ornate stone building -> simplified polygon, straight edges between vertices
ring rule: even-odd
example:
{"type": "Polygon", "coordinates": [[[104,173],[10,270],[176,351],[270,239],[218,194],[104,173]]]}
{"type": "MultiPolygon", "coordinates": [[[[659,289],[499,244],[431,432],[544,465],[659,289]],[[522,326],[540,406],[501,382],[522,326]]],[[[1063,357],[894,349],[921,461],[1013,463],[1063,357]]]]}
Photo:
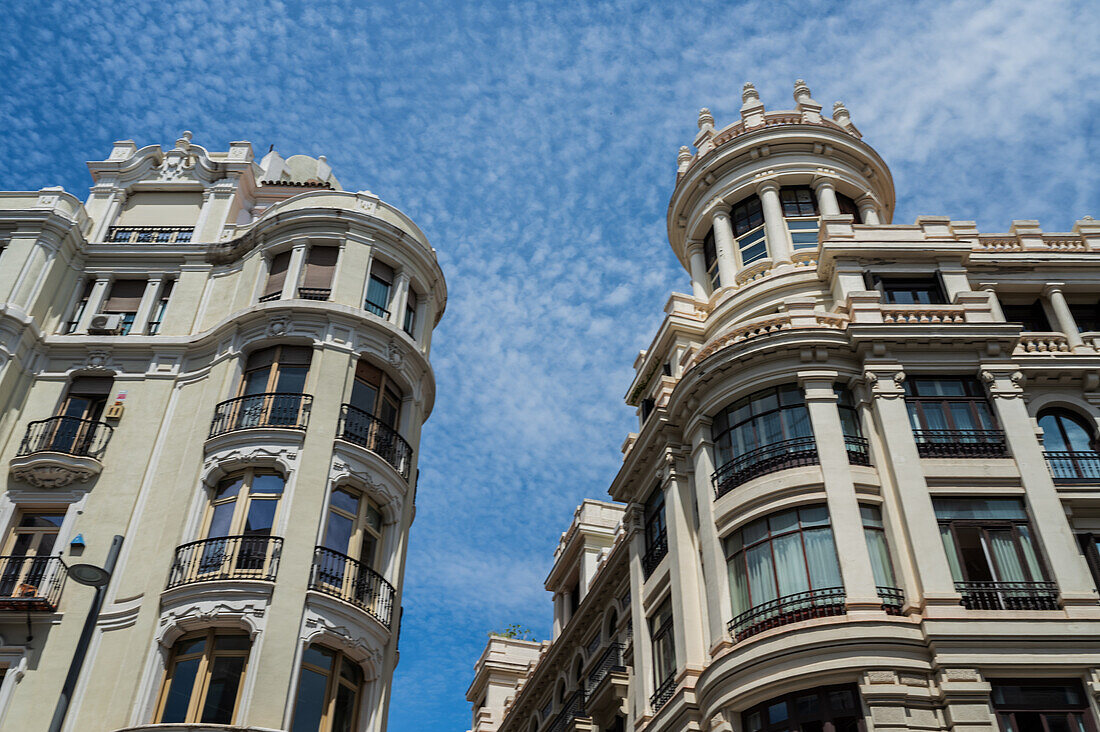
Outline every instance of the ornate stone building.
{"type": "Polygon", "coordinates": [[[209,152],[184,133],[171,149],[117,141],[108,159],[89,163],[94,184],[85,204],[61,189],[0,193],[0,457],[6,474],[0,516],[0,729],[47,730],[59,696],[71,699],[63,729],[94,732],[125,729],[270,729],[318,732],[384,731],[398,641],[406,544],[414,510],[419,434],[435,400],[429,344],[448,297],[435,251],[412,220],[368,191],[344,192],[323,157],[266,155],[257,163],[248,142],[234,142],[226,152],[209,152]],[[104,589],[82,588],[77,564],[106,565],[113,575],[104,589]],[[86,612],[101,602],[97,621],[81,639],[86,612]],[[74,657],[83,659],[82,672],[67,677],[74,657]]]}
{"type": "Polygon", "coordinates": [[[637,359],[626,402],[638,408],[640,429],[625,440],[623,466],[608,490],[618,504],[584,503],[563,539],[545,587],[554,594],[554,638],[545,645],[490,643],[469,693],[476,732],[727,730],[739,732],[957,730],[1096,731],[1100,677],[1100,603],[1098,599],[1100,511],[1100,223],[1086,217],[1066,233],[1044,233],[1035,220],[1014,221],[1009,233],[980,234],[973,222],[923,215],[912,225],[891,223],[896,199],[890,171],[837,102],[829,120],[800,80],[792,111],[767,112],[752,85],[745,85],[740,119],[720,129],[703,109],[693,150],[682,148],[667,218],[669,242],[691,279],[692,295],[673,294],[653,343],[637,359]]]}

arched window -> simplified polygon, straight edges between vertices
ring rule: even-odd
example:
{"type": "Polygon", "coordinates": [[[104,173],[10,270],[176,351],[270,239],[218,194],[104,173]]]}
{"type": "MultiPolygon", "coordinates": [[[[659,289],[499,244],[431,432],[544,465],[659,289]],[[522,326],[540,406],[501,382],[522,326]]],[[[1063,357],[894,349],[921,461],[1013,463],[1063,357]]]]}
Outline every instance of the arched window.
{"type": "Polygon", "coordinates": [[[730,626],[731,633],[738,640],[772,627],[812,617],[840,614],[844,612],[844,593],[836,549],[826,505],[819,505],[787,510],[753,521],[725,540],[734,618],[730,626]]]}
{"type": "Polygon", "coordinates": [[[363,674],[359,665],[343,654],[321,646],[311,645],[304,649],[291,732],[350,732],[355,729],[363,683],[363,674]]]}
{"type": "Polygon", "coordinates": [[[1061,482],[1100,479],[1100,455],[1097,451],[1098,446],[1095,431],[1085,419],[1074,413],[1063,409],[1051,409],[1040,413],[1038,421],[1043,431],[1043,445],[1050,468],[1055,480],[1061,482]]]}
{"type": "Polygon", "coordinates": [[[712,428],[718,468],[714,477],[717,492],[719,496],[752,478],[789,467],[817,463],[817,454],[809,418],[801,389],[795,384],[756,392],[733,403],[715,416],[712,428]]]}
{"type": "Polygon", "coordinates": [[[760,259],[765,258],[768,254],[765,237],[764,219],[760,198],[754,194],[734,205],[731,210],[730,218],[740,257],[742,267],[760,259]]]}
{"type": "Polygon", "coordinates": [[[708,276],[712,292],[716,291],[722,285],[719,272],[715,238],[713,228],[704,236],[703,245],[704,262],[708,276]]]}
{"type": "Polygon", "coordinates": [[[232,724],[234,720],[239,701],[239,691],[244,678],[251,642],[247,634],[210,631],[189,635],[176,642],[171,652],[155,718],[157,723],[203,723],[232,724]]]}

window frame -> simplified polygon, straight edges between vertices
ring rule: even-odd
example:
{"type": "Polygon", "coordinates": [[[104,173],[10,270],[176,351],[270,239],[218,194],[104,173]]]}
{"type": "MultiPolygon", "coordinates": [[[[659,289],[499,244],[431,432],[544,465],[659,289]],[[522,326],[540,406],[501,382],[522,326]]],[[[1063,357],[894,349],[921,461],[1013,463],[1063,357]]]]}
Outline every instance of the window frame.
{"type": "Polygon", "coordinates": [[[765,220],[760,197],[755,193],[735,203],[731,208],[730,221],[734,235],[740,267],[744,268],[753,263],[769,257],[770,253],[765,230],[765,220]],[[761,248],[749,258],[745,255],[758,247],[761,248]]]}
{"type": "MultiPolygon", "coordinates": [[[[1057,679],[1042,678],[1038,679],[990,679],[991,691],[990,700],[999,728],[1004,732],[1018,732],[1021,728],[1016,719],[1016,714],[1040,714],[1040,725],[1049,732],[1053,729],[1047,720],[1047,715],[1060,715],[1067,718],[1072,716],[1076,719],[1066,719],[1066,729],[1080,729],[1086,732],[1096,732],[1096,723],[1085,691],[1079,679],[1057,679]],[[1032,705],[1020,702],[1008,703],[998,700],[1000,689],[1007,686],[1040,688],[1044,687],[1051,688],[1059,687],[1070,688],[1077,693],[1081,701],[1078,705],[1066,704],[1054,707],[1032,705]]],[[[1019,699],[1014,693],[1013,698],[1019,699]]]]}
{"type": "Polygon", "coordinates": [[[779,192],[781,208],[793,251],[815,249],[818,245],[818,233],[820,229],[820,213],[816,196],[811,186],[783,186],[779,192]],[[805,234],[812,234],[812,241],[806,238],[805,234]],[[802,200],[805,196],[808,200],[802,200]]]}
{"type": "Polygon", "coordinates": [[[387,371],[366,360],[361,359],[357,362],[347,403],[354,408],[363,411],[397,432],[401,423],[401,408],[404,401],[404,393],[395,380],[387,371]],[[364,409],[353,402],[357,382],[375,390],[374,402],[370,409],[364,409]],[[382,414],[384,406],[390,407],[393,411],[392,425],[382,414]],[[370,371],[376,372],[378,381],[374,382],[369,379],[376,375],[370,371]]]}
{"type": "Polygon", "coordinates": [[[1001,429],[995,412],[982,386],[975,378],[964,376],[915,376],[904,381],[905,400],[911,426],[914,430],[927,431],[937,431],[941,430],[962,432],[973,431],[997,431],[1001,429]],[[961,383],[963,387],[963,395],[920,394],[920,383],[929,381],[961,383]],[[931,427],[925,413],[925,405],[938,404],[942,406],[942,412],[946,426],[941,428],[931,427]],[[971,420],[977,427],[959,427],[956,423],[954,411],[950,408],[952,404],[967,404],[971,420]],[[976,408],[979,404],[985,407],[985,413],[988,418],[988,425],[983,425],[982,412],[976,408]]]}
{"type": "Polygon", "coordinates": [[[868,289],[880,292],[883,303],[893,305],[920,307],[920,306],[948,304],[946,290],[938,270],[930,273],[865,273],[868,289]],[[916,297],[913,302],[898,301],[895,296],[903,292],[918,292],[925,291],[929,293],[928,302],[922,302],[916,297]]]}
{"type": "Polygon", "coordinates": [[[351,718],[348,722],[347,730],[357,729],[365,685],[365,677],[361,665],[342,652],[321,644],[311,644],[304,648],[299,666],[298,684],[291,716],[291,732],[343,732],[333,727],[338,695],[341,688],[349,689],[354,693],[351,718]],[[301,701],[301,681],[303,669],[325,676],[326,684],[322,707],[323,709],[317,730],[299,730],[294,728],[298,707],[301,701]],[[332,660],[329,670],[306,661],[306,652],[312,645],[331,655],[332,660]],[[342,673],[346,664],[355,669],[358,683],[344,678],[342,673]]]}
{"type": "Polygon", "coordinates": [[[250,352],[244,360],[237,392],[238,397],[277,393],[305,394],[312,362],[313,350],[310,346],[280,343],[275,345],[256,349],[250,352]],[[281,392],[277,389],[280,377],[289,369],[304,369],[303,384],[300,392],[281,392]],[[262,391],[248,393],[249,375],[256,373],[265,369],[269,371],[262,391]],[[291,348],[309,352],[309,357],[305,363],[288,362],[285,358],[287,350],[291,348]],[[261,354],[272,350],[273,355],[270,363],[264,365],[249,367],[249,361],[261,354]]]}
{"type": "Polygon", "coordinates": [[[332,488],[327,501],[320,544],[324,548],[341,554],[366,566],[381,576],[378,566],[381,555],[386,523],[380,507],[366,492],[347,485],[339,485],[332,488]],[[331,512],[352,522],[348,540],[348,546],[338,549],[328,544],[330,523],[329,518],[331,512]],[[333,497],[338,492],[342,492],[354,497],[357,501],[356,511],[354,515],[342,507],[334,504],[333,497]],[[370,558],[362,556],[366,536],[370,537],[373,547],[373,554],[370,558]],[[370,518],[372,508],[378,517],[377,526],[372,525],[370,518]]]}
{"type": "MultiPolygon", "coordinates": [[[[1018,502],[1024,518],[944,518],[936,511],[936,519],[941,535],[941,541],[946,538],[944,528],[951,539],[956,564],[949,561],[949,566],[953,571],[957,563],[960,577],[953,577],[955,582],[1053,582],[1052,574],[1044,555],[1043,547],[1036,532],[1032,529],[1030,517],[1023,499],[1014,497],[996,497],[995,500],[1010,500],[1018,502]],[[1018,563],[1028,576],[1026,580],[1013,580],[1000,577],[1003,572],[991,547],[990,534],[993,530],[1003,532],[1008,530],[1018,563]],[[959,529],[976,529],[990,579],[972,579],[964,558],[959,538],[959,529]],[[1026,529],[1027,539],[1031,544],[1040,577],[1034,577],[1021,539],[1020,528],[1026,529]]],[[[953,500],[966,500],[966,497],[936,497],[942,502],[953,500]]],[[[944,544],[944,552],[949,548],[944,544]]]]}
{"type": "Polygon", "coordinates": [[[735,400],[718,411],[714,418],[715,427],[721,425],[723,429],[716,431],[712,428],[712,438],[715,448],[715,462],[718,469],[739,457],[767,447],[780,444],[794,439],[815,438],[803,390],[796,384],[784,384],[758,390],[735,400]],[[754,444],[745,451],[735,451],[734,438],[735,429],[751,424],[754,444]],[[763,420],[773,414],[778,414],[782,436],[780,440],[768,441],[762,431],[763,420]],[[794,412],[801,410],[807,430],[806,435],[794,435],[789,428],[788,420],[784,418],[784,412],[794,412]],[[775,407],[757,411],[756,404],[762,402],[773,394],[777,403],[775,407]],[[735,422],[731,419],[738,409],[748,408],[748,416],[735,422]],[[784,403],[784,394],[798,394],[798,402],[784,403]]]}
{"type": "Polygon", "coordinates": [[[857,732],[867,732],[866,717],[863,709],[861,696],[857,684],[850,683],[815,687],[800,690],[774,697],[747,709],[741,713],[741,728],[743,732],[782,732],[801,729],[803,723],[819,723],[821,732],[837,732],[837,721],[851,716],[855,717],[857,732]],[[842,707],[832,707],[829,703],[830,694],[842,691],[850,693],[853,704],[850,709],[842,707]],[[812,695],[817,697],[817,714],[798,714],[798,701],[812,695]],[[788,711],[793,709],[795,713],[785,712],[785,718],[771,723],[767,722],[769,711],[782,703],[788,711]],[[759,715],[760,722],[758,726],[751,721],[752,715],[759,715]],[[842,714],[850,710],[851,714],[842,714]]]}
{"type": "Polygon", "coordinates": [[[658,689],[671,678],[675,676],[677,668],[674,628],[674,616],[671,603],[671,598],[666,598],[648,618],[650,634],[651,651],[653,660],[653,676],[654,688],[658,689]],[[668,669],[666,674],[662,666],[668,669]]]}
{"type": "Polygon", "coordinates": [[[253,645],[248,633],[242,631],[228,632],[224,629],[212,628],[207,630],[183,635],[175,641],[167,661],[153,717],[156,724],[234,724],[239,713],[243,688],[248,672],[251,653],[253,645]],[[237,682],[237,688],[233,709],[227,722],[203,721],[202,716],[208,695],[214,660],[222,657],[245,658],[237,682]],[[171,688],[180,661],[198,658],[199,663],[190,692],[188,707],[183,722],[164,722],[163,717],[171,688]],[[218,637],[239,637],[248,640],[248,650],[231,649],[218,651],[215,647],[218,637]],[[193,641],[203,637],[205,642],[201,654],[187,654],[181,659],[179,652],[181,644],[193,641]]]}

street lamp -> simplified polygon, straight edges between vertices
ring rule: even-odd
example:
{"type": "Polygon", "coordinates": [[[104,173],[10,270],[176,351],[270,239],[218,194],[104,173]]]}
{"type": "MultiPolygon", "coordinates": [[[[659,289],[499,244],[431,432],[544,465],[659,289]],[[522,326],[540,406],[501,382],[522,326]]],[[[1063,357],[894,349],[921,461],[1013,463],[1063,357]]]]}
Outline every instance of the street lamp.
{"type": "Polygon", "coordinates": [[[87,614],[82,632],[79,638],[48,732],[60,732],[77,682],[85,659],[104,599],[105,589],[111,579],[123,541],[122,535],[114,535],[104,567],[83,563],[71,565],[62,564],[68,576],[77,583],[95,588],[95,595],[87,614]]]}

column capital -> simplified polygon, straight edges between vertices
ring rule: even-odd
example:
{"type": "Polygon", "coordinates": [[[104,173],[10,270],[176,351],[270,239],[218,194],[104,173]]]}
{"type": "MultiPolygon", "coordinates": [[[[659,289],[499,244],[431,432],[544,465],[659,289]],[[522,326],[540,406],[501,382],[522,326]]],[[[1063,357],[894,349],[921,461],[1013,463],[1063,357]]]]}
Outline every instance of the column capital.
{"type": "Polygon", "coordinates": [[[983,367],[980,373],[980,378],[986,385],[991,398],[1013,399],[1022,397],[1025,375],[1013,366],[1011,367],[983,367]]]}
{"type": "Polygon", "coordinates": [[[702,240],[696,239],[691,239],[686,241],[685,246],[685,252],[689,257],[696,253],[702,253],[704,244],[702,240]]]}
{"type": "Polygon", "coordinates": [[[755,187],[756,193],[762,196],[765,192],[772,191],[778,192],[780,187],[778,181],[773,178],[767,178],[758,182],[755,187]]]}
{"type": "Polygon", "coordinates": [[[713,219],[719,216],[728,216],[731,210],[731,206],[723,200],[719,199],[716,199],[710,203],[710,214],[713,219]]]}
{"type": "Polygon", "coordinates": [[[1049,282],[1045,284],[1041,294],[1045,297],[1049,297],[1056,293],[1062,293],[1065,286],[1065,282],[1049,282]]]}
{"type": "Polygon", "coordinates": [[[904,389],[903,384],[906,378],[905,372],[898,365],[882,368],[869,368],[864,372],[863,379],[874,398],[893,399],[904,396],[904,389]]]}
{"type": "Polygon", "coordinates": [[[299,238],[292,240],[291,245],[291,250],[302,250],[306,248],[309,244],[309,238],[299,238]]]}
{"type": "Polygon", "coordinates": [[[817,175],[811,180],[811,187],[817,192],[823,189],[831,189],[835,191],[836,187],[835,184],[836,180],[833,176],[817,175]]]}
{"type": "Polygon", "coordinates": [[[807,402],[837,402],[834,386],[839,376],[839,371],[827,369],[817,370],[798,373],[798,381],[803,390],[804,398],[807,402]]]}
{"type": "Polygon", "coordinates": [[[645,522],[645,508],[643,504],[631,501],[624,511],[622,523],[628,541],[638,534],[644,530],[645,522]]]}
{"type": "Polygon", "coordinates": [[[997,283],[991,282],[979,282],[978,286],[980,290],[988,292],[996,292],[997,283]]]}

